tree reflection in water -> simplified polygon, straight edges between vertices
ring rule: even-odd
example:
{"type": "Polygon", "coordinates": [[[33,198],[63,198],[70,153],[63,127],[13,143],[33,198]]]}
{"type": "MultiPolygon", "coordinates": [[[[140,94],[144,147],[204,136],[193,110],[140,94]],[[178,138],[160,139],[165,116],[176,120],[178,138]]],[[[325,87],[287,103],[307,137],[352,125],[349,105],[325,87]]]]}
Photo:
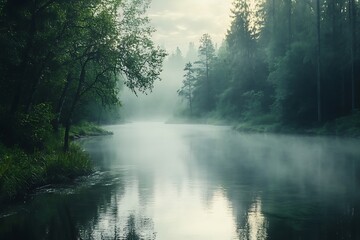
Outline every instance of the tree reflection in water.
{"type": "Polygon", "coordinates": [[[64,191],[56,189],[55,193],[39,194],[30,202],[13,209],[16,214],[10,215],[0,209],[0,239],[119,239],[202,240],[235,239],[239,240],[290,239],[360,239],[360,182],[359,141],[327,138],[252,134],[234,134],[221,128],[206,126],[176,126],[152,124],[146,128],[142,125],[119,126],[112,137],[100,139],[87,140],[87,149],[96,162],[102,177],[96,181],[88,180],[86,186],[80,186],[74,190],[70,187],[64,191]]]}

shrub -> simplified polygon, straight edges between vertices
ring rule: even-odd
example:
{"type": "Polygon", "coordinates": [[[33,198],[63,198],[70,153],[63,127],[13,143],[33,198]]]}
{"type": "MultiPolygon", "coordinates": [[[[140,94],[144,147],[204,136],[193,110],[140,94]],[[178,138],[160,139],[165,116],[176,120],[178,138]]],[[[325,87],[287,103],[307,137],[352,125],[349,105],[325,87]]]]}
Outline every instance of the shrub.
{"type": "Polygon", "coordinates": [[[40,150],[44,149],[45,143],[47,139],[51,136],[52,132],[52,128],[51,121],[54,117],[51,108],[49,104],[42,103],[38,105],[34,106],[33,110],[28,114],[22,113],[17,115],[15,122],[15,126],[14,130],[15,134],[16,142],[20,144],[21,147],[28,151],[34,152],[36,149],[40,150]]]}

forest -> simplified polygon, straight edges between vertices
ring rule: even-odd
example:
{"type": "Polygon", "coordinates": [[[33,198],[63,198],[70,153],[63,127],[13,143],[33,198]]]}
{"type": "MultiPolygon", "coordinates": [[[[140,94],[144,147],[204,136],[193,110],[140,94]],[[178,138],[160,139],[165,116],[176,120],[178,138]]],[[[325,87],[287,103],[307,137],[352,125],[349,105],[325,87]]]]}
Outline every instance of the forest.
{"type": "Polygon", "coordinates": [[[257,1],[235,0],[232,5],[232,22],[222,45],[217,48],[208,33],[201,37],[198,52],[198,58],[185,64],[183,85],[177,92],[186,102],[188,108],[181,114],[193,118],[217,118],[244,123],[239,125],[240,130],[255,130],[282,131],[286,128],[296,129],[301,132],[307,129],[322,127],[322,131],[334,134],[336,131],[351,134],[359,128],[359,115],[358,110],[360,102],[359,65],[359,46],[358,35],[360,31],[359,24],[359,1],[351,0],[271,0],[257,1]]]}
{"type": "Polygon", "coordinates": [[[88,172],[90,163],[85,153],[77,147],[70,144],[70,131],[72,125],[85,121],[97,122],[99,115],[111,113],[113,109],[120,105],[119,92],[124,85],[136,93],[149,91],[160,75],[163,60],[166,55],[165,51],[156,46],[151,39],[151,35],[154,30],[149,23],[149,19],[144,14],[149,5],[149,1],[92,0],[88,1],[74,0],[57,1],[53,0],[12,1],[2,0],[0,4],[0,124],[0,181],[1,195],[15,196],[20,192],[38,185],[88,172]]]}
{"type": "MultiPolygon", "coordinates": [[[[160,79],[167,52],[152,41],[154,30],[146,13],[151,1],[139,0],[95,0],[87,1],[53,0],[11,1],[1,0],[0,5],[0,46],[2,50],[0,57],[0,186],[2,194],[11,198],[36,186],[73,178],[91,171],[89,157],[75,144],[71,144],[71,132],[80,134],[95,127],[87,124],[78,128],[83,122],[101,123],[103,119],[111,120],[117,118],[122,88],[127,87],[136,95],[151,92],[155,82],[160,79]]],[[[204,118],[232,124],[240,131],[287,132],[360,136],[360,115],[358,110],[360,102],[359,65],[359,0],[301,0],[265,0],[259,1],[235,0],[231,10],[232,21],[222,44],[218,46],[207,33],[202,36],[197,50],[194,43],[190,44],[188,56],[182,57],[179,47],[166,61],[165,68],[174,69],[166,77],[176,76],[175,69],[180,63],[183,67],[183,86],[171,95],[182,97],[186,106],[178,115],[194,123],[204,118]]]]}
{"type": "Polygon", "coordinates": [[[45,0],[0,0],[0,239],[111,239],[146,240],[291,239],[360,239],[360,62],[360,0],[45,0]],[[188,52],[183,55],[181,49],[188,44],[188,52]]]}

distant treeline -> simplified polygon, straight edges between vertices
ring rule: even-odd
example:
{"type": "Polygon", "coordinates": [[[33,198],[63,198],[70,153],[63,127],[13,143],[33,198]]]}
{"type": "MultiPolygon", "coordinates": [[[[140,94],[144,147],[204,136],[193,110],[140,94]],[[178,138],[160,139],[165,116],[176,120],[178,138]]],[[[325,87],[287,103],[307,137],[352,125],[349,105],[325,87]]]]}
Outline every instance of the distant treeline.
{"type": "Polygon", "coordinates": [[[189,107],[186,114],[194,117],[219,116],[223,118],[247,121],[262,118],[266,121],[276,121],[288,125],[310,127],[343,116],[352,114],[360,106],[360,90],[359,77],[360,63],[358,34],[360,33],[359,14],[360,1],[350,0],[267,0],[258,1],[235,0],[232,9],[232,22],[224,42],[219,49],[215,48],[210,36],[206,34],[201,38],[197,61],[186,63],[183,87],[177,92],[188,101],[189,107]]]}
{"type": "Polygon", "coordinates": [[[103,110],[104,106],[112,107],[119,104],[118,93],[123,83],[133,91],[143,92],[152,88],[154,82],[159,76],[165,52],[153,44],[151,37],[153,31],[145,14],[149,4],[147,0],[63,0],[59,1],[51,0],[0,0],[0,141],[8,146],[17,146],[30,151],[41,150],[47,142],[47,137],[64,125],[64,148],[68,149],[68,137],[71,124],[84,120],[97,121],[110,111],[103,110]]]}

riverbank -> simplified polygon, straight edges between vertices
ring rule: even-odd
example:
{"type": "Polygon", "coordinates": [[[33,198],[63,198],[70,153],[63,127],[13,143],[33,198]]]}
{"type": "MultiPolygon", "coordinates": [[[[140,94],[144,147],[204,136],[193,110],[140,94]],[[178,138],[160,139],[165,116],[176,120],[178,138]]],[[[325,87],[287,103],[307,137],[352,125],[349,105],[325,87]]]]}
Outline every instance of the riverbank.
{"type": "MultiPolygon", "coordinates": [[[[50,184],[69,183],[73,181],[76,177],[87,175],[93,171],[93,167],[89,156],[78,144],[72,143],[68,152],[63,152],[61,137],[55,135],[46,143],[46,147],[42,150],[29,153],[17,147],[9,148],[0,144],[0,203],[23,198],[27,194],[38,187],[50,184]]],[[[113,134],[93,124],[89,123],[83,123],[72,128],[71,135],[73,139],[93,136],[108,135],[113,134]]]]}
{"type": "Polygon", "coordinates": [[[55,148],[50,148],[45,151],[31,153],[27,153],[19,148],[7,148],[3,146],[0,146],[0,154],[1,158],[0,167],[0,202],[9,201],[24,197],[29,192],[38,187],[49,184],[62,183],[66,183],[70,182],[77,177],[89,174],[92,172],[92,165],[89,157],[77,144],[72,144],[68,152],[63,152],[60,146],[55,148]]]}
{"type": "Polygon", "coordinates": [[[242,120],[242,121],[231,119],[224,119],[217,117],[191,118],[173,118],[167,121],[168,124],[198,124],[223,125],[232,126],[234,130],[241,132],[252,133],[275,133],[288,134],[311,135],[330,136],[351,137],[360,138],[360,111],[352,115],[339,118],[325,123],[307,127],[298,127],[285,125],[280,122],[272,115],[266,115],[255,117],[249,120],[242,120]]]}
{"type": "Polygon", "coordinates": [[[325,123],[310,127],[297,127],[284,125],[270,118],[259,118],[260,120],[247,121],[234,124],[233,126],[235,130],[242,132],[272,133],[292,134],[309,135],[332,136],[360,138],[360,113],[358,112],[350,116],[345,116],[325,123]],[[264,119],[263,121],[260,119],[264,119]]]}
{"type": "Polygon", "coordinates": [[[81,123],[76,125],[71,128],[70,134],[70,138],[74,140],[74,139],[78,139],[87,137],[102,136],[109,135],[113,135],[113,133],[109,131],[107,131],[100,127],[92,123],[88,122],[83,122],[81,123]]]}

